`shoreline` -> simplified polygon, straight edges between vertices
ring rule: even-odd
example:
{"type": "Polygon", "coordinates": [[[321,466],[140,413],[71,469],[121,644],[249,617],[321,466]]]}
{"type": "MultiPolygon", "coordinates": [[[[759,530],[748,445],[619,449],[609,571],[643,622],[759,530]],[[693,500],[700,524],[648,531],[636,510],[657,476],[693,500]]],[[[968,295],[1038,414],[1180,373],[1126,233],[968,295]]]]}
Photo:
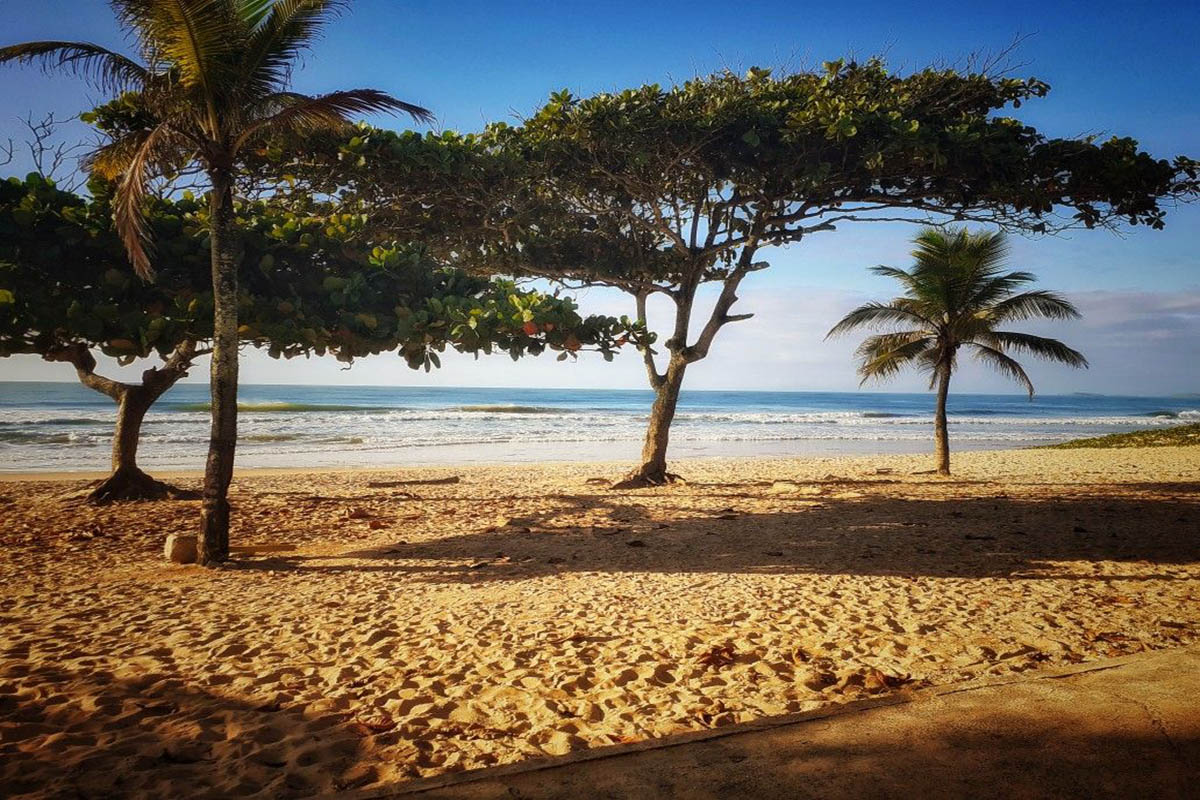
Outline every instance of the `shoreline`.
{"type": "MultiPolygon", "coordinates": [[[[642,447],[648,404],[618,390],[593,390],[396,387],[275,387],[245,384],[236,464],[253,469],[411,468],[575,462],[636,462],[642,447]]],[[[794,458],[927,452],[932,450],[932,397],[925,393],[761,392],[740,390],[703,392],[682,400],[671,434],[672,459],[727,457],[794,458]]],[[[952,447],[960,452],[1035,446],[1146,428],[1170,428],[1200,417],[1196,402],[1173,398],[1040,395],[1033,404],[1017,395],[962,394],[949,407],[952,447]]],[[[108,468],[115,414],[112,403],[91,390],[0,384],[0,474],[101,474],[108,468]]],[[[140,451],[142,469],[152,475],[183,474],[204,468],[211,424],[204,394],[186,386],[180,395],[167,395],[147,414],[140,451]]]]}
{"type": "MultiPolygon", "coordinates": [[[[380,463],[330,464],[300,464],[293,466],[259,466],[235,467],[235,478],[265,475],[371,472],[403,470],[464,470],[476,468],[558,466],[591,465],[632,469],[639,458],[635,448],[628,457],[567,458],[559,457],[496,458],[447,460],[384,461],[380,463]]],[[[670,459],[672,465],[721,461],[804,461],[816,459],[860,459],[927,456],[933,460],[932,443],[896,439],[893,449],[784,452],[764,452],[760,442],[747,441],[745,448],[722,443],[733,453],[686,453],[670,459]]],[[[102,480],[112,472],[98,469],[6,470],[0,467],[0,483],[39,481],[102,480]]],[[[175,467],[158,468],[147,458],[139,466],[157,479],[187,479],[204,476],[204,467],[183,468],[175,467]]],[[[1038,448],[1042,445],[1024,442],[1001,448],[992,440],[973,447],[969,441],[954,451],[960,454],[1013,452],[1038,448]]],[[[686,451],[691,443],[684,441],[674,448],[686,451]]],[[[464,450],[479,449],[464,445],[455,447],[464,450]]],[[[868,447],[879,442],[863,442],[868,447]]]]}
{"type": "MultiPolygon", "coordinates": [[[[935,455],[931,452],[887,452],[864,454],[839,453],[804,455],[718,455],[671,458],[671,466],[680,470],[686,486],[689,471],[703,473],[715,470],[755,470],[764,465],[802,471],[815,465],[847,471],[893,475],[898,479],[952,483],[969,476],[976,480],[1014,455],[1039,452],[1044,460],[1088,461],[1087,454],[1112,450],[1062,449],[1025,445],[1020,447],[952,451],[952,473],[949,477],[933,474],[935,455]]],[[[614,479],[632,468],[636,459],[553,459],[533,462],[480,461],[445,463],[272,467],[235,468],[234,481],[305,475],[314,479],[382,474],[448,477],[450,473],[486,475],[505,472],[555,470],[574,473],[588,471],[602,472],[614,479]]],[[[0,472],[0,484],[27,483],[65,483],[103,480],[112,473],[96,471],[0,472]]],[[[1190,445],[1121,448],[1115,452],[1131,456],[1142,453],[1156,453],[1182,457],[1183,462],[1195,461],[1192,473],[1200,481],[1200,446],[1190,445]]],[[[150,473],[160,480],[196,481],[204,477],[203,469],[167,469],[150,473]]],[[[1008,478],[1006,474],[995,474],[989,482],[1000,482],[1008,478]]]]}
{"type": "MultiPolygon", "coordinates": [[[[487,461],[434,462],[321,466],[307,465],[288,467],[235,467],[234,480],[293,475],[347,475],[389,472],[438,472],[484,470],[523,467],[542,467],[566,469],[613,469],[627,471],[635,465],[635,459],[554,459],[516,462],[499,460],[487,461]]],[[[934,453],[881,451],[872,453],[782,454],[685,456],[669,461],[673,466],[685,468],[690,465],[710,465],[715,463],[800,462],[850,462],[870,459],[915,458],[926,456],[933,462],[934,453]]],[[[9,472],[0,469],[0,483],[93,481],[108,478],[112,472],[92,470],[19,471],[9,472]]],[[[204,478],[203,468],[182,469],[145,470],[160,480],[186,480],[204,478]]],[[[1035,449],[1031,444],[1007,448],[969,449],[958,451],[963,454],[995,454],[1035,449]]]]}

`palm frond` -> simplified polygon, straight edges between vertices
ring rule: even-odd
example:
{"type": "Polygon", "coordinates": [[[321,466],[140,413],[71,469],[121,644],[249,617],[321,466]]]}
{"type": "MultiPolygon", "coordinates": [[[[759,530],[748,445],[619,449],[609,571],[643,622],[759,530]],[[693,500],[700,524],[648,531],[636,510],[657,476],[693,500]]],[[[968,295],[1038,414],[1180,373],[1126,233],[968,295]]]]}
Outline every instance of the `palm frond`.
{"type": "Polygon", "coordinates": [[[843,334],[860,327],[874,327],[894,323],[916,323],[932,328],[936,327],[933,322],[903,304],[894,301],[888,304],[874,302],[865,304],[851,311],[826,334],[826,339],[843,334]]]}
{"type": "Polygon", "coordinates": [[[917,246],[913,253],[916,263],[911,273],[922,288],[921,297],[932,303],[935,298],[951,316],[970,309],[973,303],[973,297],[981,286],[998,277],[1001,266],[1008,252],[1003,233],[972,233],[965,227],[957,230],[945,231],[931,229],[924,231],[914,240],[917,246]]]}
{"type": "MultiPolygon", "coordinates": [[[[101,145],[80,159],[81,168],[108,181],[117,181],[125,175],[141,147],[147,132],[140,131],[130,135],[123,136],[101,145]]],[[[158,134],[157,143],[145,168],[146,174],[152,178],[175,174],[183,170],[196,159],[197,155],[193,144],[171,128],[158,134]]]]}
{"type": "Polygon", "coordinates": [[[976,282],[969,290],[969,295],[965,302],[966,308],[978,308],[992,305],[1010,295],[1019,287],[1025,284],[1033,282],[1036,278],[1033,274],[1021,271],[1014,271],[985,278],[976,282]]]}
{"type": "Polygon", "coordinates": [[[311,97],[289,93],[275,95],[283,106],[281,110],[248,126],[237,140],[236,147],[239,148],[258,134],[266,132],[297,132],[304,133],[342,127],[349,124],[353,114],[376,112],[404,112],[423,122],[433,117],[426,109],[398,100],[381,91],[372,89],[342,91],[311,97]]]}
{"type": "Polygon", "coordinates": [[[1026,353],[1048,360],[1057,361],[1078,368],[1088,368],[1088,362],[1082,354],[1056,339],[1022,333],[1005,331],[991,331],[976,338],[994,349],[1005,350],[1010,349],[1026,353]]]}
{"type": "MultiPolygon", "coordinates": [[[[260,96],[280,89],[288,84],[295,64],[316,39],[321,28],[344,11],[347,5],[346,0],[276,0],[265,13],[251,13],[246,16],[246,22],[254,21],[241,69],[242,77],[251,96],[260,96]]],[[[257,0],[243,0],[253,7],[257,0]]]]}
{"type": "Polygon", "coordinates": [[[931,341],[935,338],[930,332],[922,330],[911,330],[907,331],[890,332],[871,336],[864,340],[855,351],[855,356],[863,360],[872,360],[880,355],[891,352],[916,340],[927,340],[931,341]]]}
{"type": "Polygon", "coordinates": [[[107,180],[113,181],[124,175],[132,159],[141,147],[144,137],[134,135],[119,138],[100,146],[80,159],[80,164],[85,170],[107,180]]]}
{"type": "Polygon", "coordinates": [[[263,23],[277,4],[274,0],[237,0],[236,14],[239,20],[247,29],[253,30],[263,23]]]}
{"type": "Polygon", "coordinates": [[[244,30],[238,25],[231,0],[112,0],[120,19],[137,32],[145,51],[177,70],[181,84],[187,88],[201,88],[207,101],[212,100],[217,90],[233,73],[233,55],[244,46],[244,30]]]}
{"type": "Polygon", "coordinates": [[[902,269],[885,265],[878,265],[870,268],[870,271],[880,276],[892,278],[907,286],[911,286],[915,279],[914,276],[907,271],[902,269]]]}
{"type": "Polygon", "coordinates": [[[1080,319],[1080,313],[1074,305],[1057,293],[1045,290],[1031,290],[1007,298],[992,305],[990,309],[991,318],[997,322],[1037,318],[1062,319],[1080,319]]]}
{"type": "Polygon", "coordinates": [[[137,274],[145,280],[153,280],[154,272],[149,260],[150,243],[144,210],[144,202],[150,178],[150,167],[158,157],[157,150],[162,139],[168,136],[170,132],[166,124],[161,124],[145,134],[130,155],[115,199],[114,220],[118,233],[137,274]]]}
{"type": "Polygon", "coordinates": [[[862,359],[858,372],[862,378],[861,385],[872,379],[885,379],[897,373],[906,365],[922,356],[934,341],[933,337],[920,335],[924,332],[908,332],[912,335],[904,341],[905,335],[885,334],[868,337],[859,348],[857,353],[862,359]]]}
{"type": "Polygon", "coordinates": [[[150,74],[144,67],[127,57],[98,45],[84,42],[50,41],[40,41],[8,46],[0,48],[0,63],[14,61],[25,64],[40,62],[46,71],[65,70],[74,75],[85,78],[102,92],[117,92],[135,88],[147,80],[150,74]]]}
{"type": "Polygon", "coordinates": [[[992,366],[1000,372],[1024,385],[1031,399],[1034,394],[1034,386],[1026,373],[1019,363],[999,350],[977,342],[971,343],[977,359],[992,366]]]}

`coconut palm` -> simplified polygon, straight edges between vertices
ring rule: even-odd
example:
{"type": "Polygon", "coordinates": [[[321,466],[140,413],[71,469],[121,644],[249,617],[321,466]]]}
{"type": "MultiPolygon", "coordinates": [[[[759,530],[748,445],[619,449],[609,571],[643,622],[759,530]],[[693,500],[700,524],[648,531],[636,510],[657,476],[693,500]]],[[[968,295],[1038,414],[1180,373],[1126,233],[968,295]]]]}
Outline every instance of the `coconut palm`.
{"type": "Polygon", "coordinates": [[[949,385],[960,348],[966,347],[979,360],[1021,383],[1033,399],[1034,387],[1023,368],[1009,353],[1025,353],[1077,367],[1087,367],[1085,356],[1055,339],[997,329],[1006,323],[1034,318],[1069,319],[1080,317],[1075,307],[1060,295],[1044,290],[1017,291],[1036,279],[1028,272],[1003,270],[1007,247],[1003,233],[971,233],[965,228],[953,231],[926,229],[915,238],[914,265],[909,271],[880,265],[872,271],[900,281],[905,294],[886,303],[868,303],[847,314],[825,338],[863,327],[900,327],[904,329],[869,336],[857,350],[863,381],[890,377],[909,364],[930,374],[930,389],[937,388],[935,436],[939,475],[950,472],[946,406],[949,385]]]}
{"type": "Polygon", "coordinates": [[[292,70],[323,25],[345,8],[345,0],[112,0],[111,6],[136,47],[140,60],[87,42],[43,41],[0,47],[0,62],[41,63],[46,69],[83,76],[107,94],[129,94],[145,121],[119,134],[91,154],[91,170],[119,182],[113,218],[137,273],[148,280],[154,273],[143,208],[148,185],[154,173],[193,165],[205,173],[210,184],[210,228],[214,298],[214,344],[211,373],[212,431],[205,478],[200,555],[201,563],[221,561],[228,557],[229,506],[226,497],[232,475],[237,425],[238,331],[237,306],[239,254],[233,200],[243,155],[269,136],[343,127],[352,115],[368,112],[405,112],[423,121],[430,113],[375,89],[358,89],[311,96],[289,91],[292,70]]]}

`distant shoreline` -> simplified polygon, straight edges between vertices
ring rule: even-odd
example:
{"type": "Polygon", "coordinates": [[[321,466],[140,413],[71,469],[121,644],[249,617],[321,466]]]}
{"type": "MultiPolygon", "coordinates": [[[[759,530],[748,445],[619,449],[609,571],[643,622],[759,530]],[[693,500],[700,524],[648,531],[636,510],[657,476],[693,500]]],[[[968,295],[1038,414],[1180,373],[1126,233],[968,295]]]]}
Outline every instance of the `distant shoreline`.
{"type": "MultiPolygon", "coordinates": [[[[535,444],[526,448],[522,457],[454,457],[449,454],[440,459],[396,458],[372,463],[360,462],[331,464],[257,465],[235,468],[235,476],[380,472],[402,470],[461,470],[479,468],[507,468],[516,470],[544,465],[633,468],[641,442],[620,442],[628,451],[628,455],[602,455],[602,450],[596,449],[596,457],[580,456],[580,447],[535,444]],[[537,455],[544,448],[549,455],[537,455]]],[[[724,442],[725,452],[696,452],[697,446],[707,447],[713,443],[680,442],[671,446],[680,454],[670,460],[675,464],[733,462],[839,460],[932,455],[932,434],[929,440],[874,441],[812,440],[810,448],[799,452],[790,448],[798,443],[793,441],[779,443],[762,441],[724,442]]],[[[23,469],[8,471],[0,466],[0,482],[93,480],[107,477],[110,472],[93,468],[69,469],[23,469]]],[[[152,456],[142,460],[141,467],[158,479],[185,479],[204,475],[203,467],[156,467],[152,456]]],[[[965,441],[955,449],[960,453],[1016,451],[1036,447],[1035,443],[965,441]]],[[[391,453],[417,452],[424,453],[485,449],[469,445],[444,445],[387,451],[391,453]]]]}
{"type": "MultiPolygon", "coordinates": [[[[633,466],[633,459],[571,459],[567,458],[520,462],[484,460],[434,463],[362,464],[327,466],[244,467],[235,469],[235,480],[288,475],[321,476],[410,473],[426,476],[446,477],[461,472],[503,470],[550,467],[573,471],[586,469],[619,475],[633,466]]],[[[704,469],[719,465],[751,467],[763,462],[828,463],[832,466],[860,463],[875,458],[884,463],[898,459],[919,459],[927,455],[932,465],[933,455],[929,446],[919,450],[813,454],[735,454],[679,457],[671,462],[685,477],[689,467],[704,469]]],[[[52,482],[57,483],[100,480],[108,476],[108,472],[92,470],[20,471],[7,472],[0,470],[0,483],[52,482]]],[[[1038,450],[1078,450],[1096,446],[1085,443],[1091,440],[1081,439],[1084,444],[1067,447],[1061,445],[978,448],[960,448],[957,452],[965,457],[992,459],[1019,452],[1038,450]]],[[[202,468],[150,470],[156,478],[171,481],[199,480],[204,473],[202,468]]],[[[1200,444],[1171,442],[1125,446],[1125,450],[1192,450],[1200,444]]]]}

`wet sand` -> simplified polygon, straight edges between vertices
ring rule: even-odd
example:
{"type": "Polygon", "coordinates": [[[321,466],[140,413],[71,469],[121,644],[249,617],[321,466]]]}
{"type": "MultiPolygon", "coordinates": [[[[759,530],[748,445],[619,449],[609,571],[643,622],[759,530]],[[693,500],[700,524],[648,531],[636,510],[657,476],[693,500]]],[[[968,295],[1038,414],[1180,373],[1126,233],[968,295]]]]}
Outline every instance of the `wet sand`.
{"type": "Polygon", "coordinates": [[[971,681],[1200,641],[1200,447],[1132,450],[1006,451],[959,454],[951,480],[927,474],[928,456],[679,462],[688,484],[617,494],[605,488],[621,465],[590,464],[241,474],[235,484],[233,545],[258,549],[217,570],[166,564],[160,555],[165,535],[194,529],[198,503],[173,501],[92,509],[69,499],[84,482],[33,477],[0,484],[0,796],[309,796],[730,724],[914,687],[971,681]]]}

